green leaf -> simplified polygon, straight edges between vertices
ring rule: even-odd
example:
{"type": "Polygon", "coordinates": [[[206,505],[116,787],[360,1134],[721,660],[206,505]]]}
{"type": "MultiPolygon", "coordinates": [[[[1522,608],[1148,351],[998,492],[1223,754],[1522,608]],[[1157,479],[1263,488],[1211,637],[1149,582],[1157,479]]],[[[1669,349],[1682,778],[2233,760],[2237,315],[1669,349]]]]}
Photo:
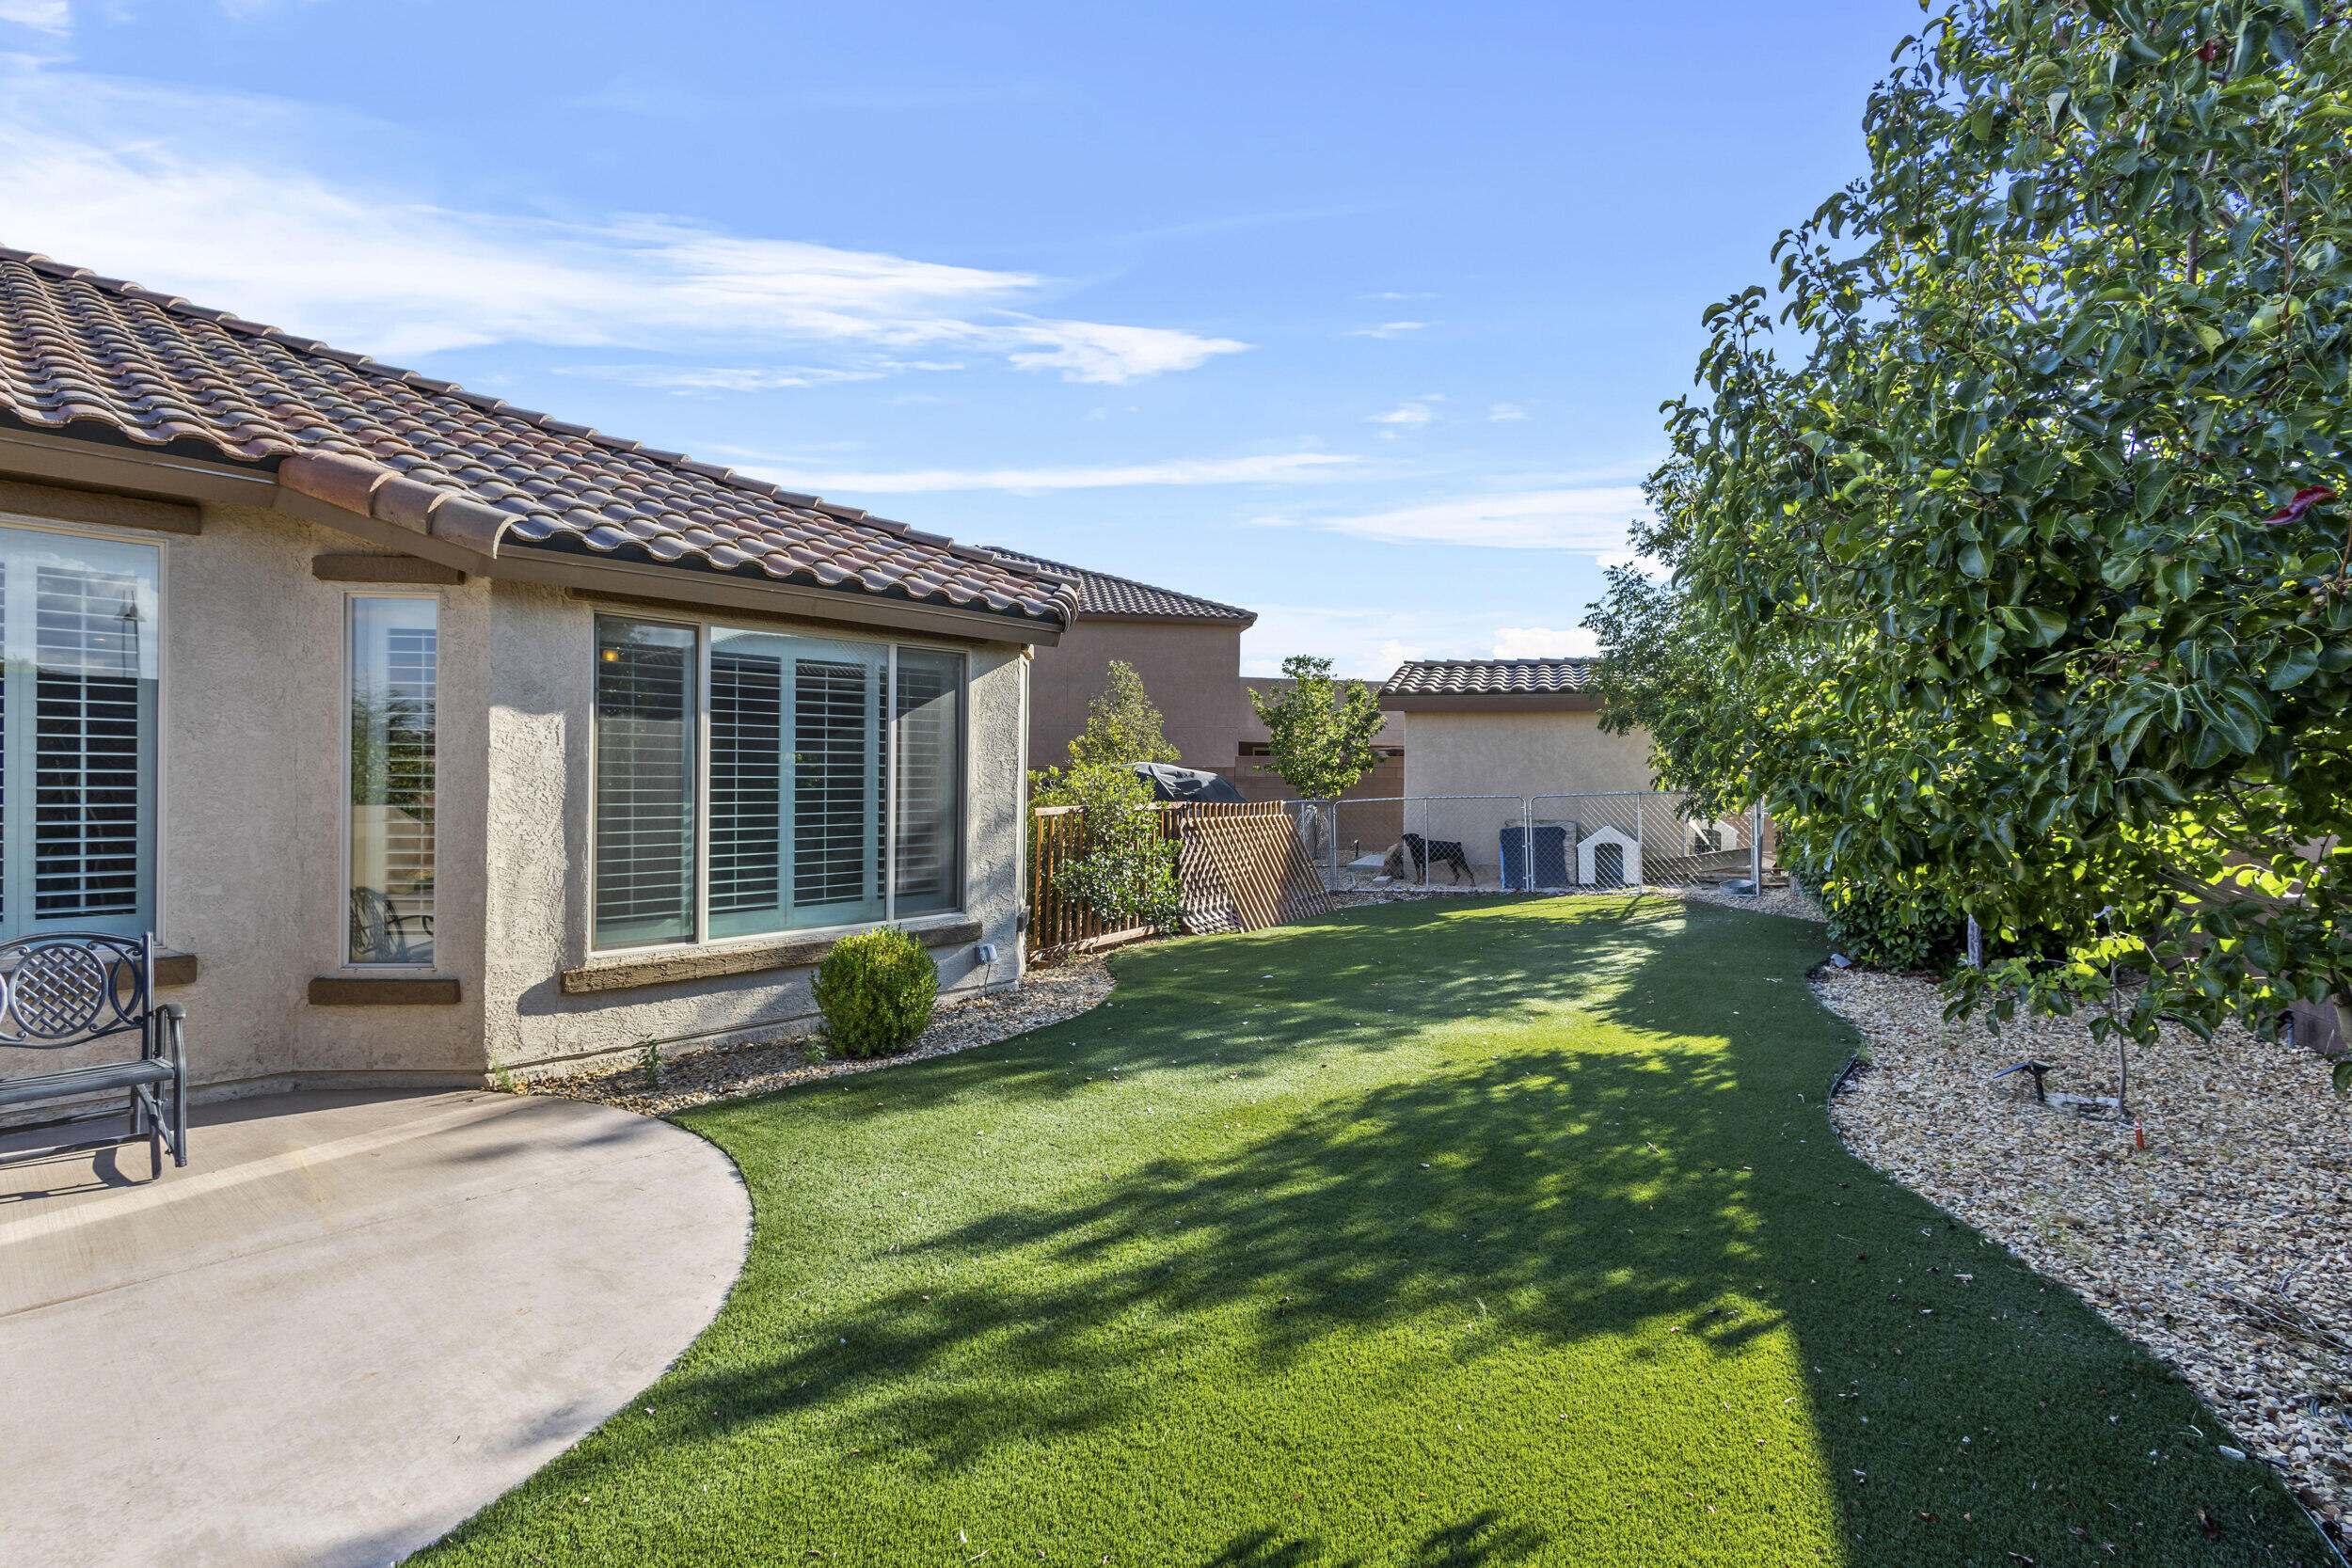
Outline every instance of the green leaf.
{"type": "Polygon", "coordinates": [[[1962,547],[1956,560],[1961,571],[1967,577],[1974,579],[1981,579],[1987,576],[1988,568],[1986,558],[1981,544],[1971,542],[1962,547]]]}
{"type": "Polygon", "coordinates": [[[2267,689],[2276,691],[2288,689],[2300,684],[2320,669],[2321,650],[2315,645],[2298,645],[2289,651],[2269,668],[2265,682],[2267,689]]]}
{"type": "Polygon", "coordinates": [[[2038,607],[2020,607],[2019,613],[2028,625],[2033,645],[2045,646],[2055,641],[2068,628],[2068,617],[2049,610],[2038,607]]]}

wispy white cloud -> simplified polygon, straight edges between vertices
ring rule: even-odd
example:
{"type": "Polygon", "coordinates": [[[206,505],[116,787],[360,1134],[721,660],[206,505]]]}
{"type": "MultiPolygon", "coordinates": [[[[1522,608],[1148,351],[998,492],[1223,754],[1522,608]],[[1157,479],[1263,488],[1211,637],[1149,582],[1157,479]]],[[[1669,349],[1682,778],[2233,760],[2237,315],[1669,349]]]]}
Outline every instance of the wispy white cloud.
{"type": "Polygon", "coordinates": [[[1624,550],[1628,541],[1628,525],[1646,508],[1641,489],[1631,485],[1605,485],[1453,498],[1376,513],[1319,516],[1264,516],[1254,520],[1265,526],[1308,526],[1361,538],[1391,543],[1438,543],[1474,546],[1560,549],[1599,553],[1624,550]]]}
{"type": "Polygon", "coordinates": [[[1654,558],[1630,549],[1599,553],[1596,562],[1601,568],[1629,567],[1653,582],[1662,582],[1672,576],[1671,569],[1654,558]]]}
{"type": "Polygon", "coordinates": [[[265,162],[254,148],[307,148],[323,139],[299,107],[262,98],[183,92],[66,71],[22,68],[0,76],[0,214],[6,214],[7,241],[392,359],[495,342],[674,350],[697,343],[981,354],[1082,383],[1115,384],[1192,368],[1248,345],[1176,329],[1050,318],[1027,308],[1049,287],[1037,274],[967,267],[792,240],[738,236],[662,214],[622,214],[579,223],[454,210],[403,192],[326,178],[315,166],[265,162]]]}
{"type": "Polygon", "coordinates": [[[1530,417],[1526,410],[1513,404],[1501,403],[1491,405],[1486,417],[1490,421],[1508,421],[1524,420],[1530,417]]]}
{"type": "Polygon", "coordinates": [[[1427,299],[1438,297],[1436,293],[1424,292],[1404,292],[1387,291],[1359,294],[1356,298],[1366,301],[1403,301],[1427,299]]]}
{"type": "Polygon", "coordinates": [[[1490,657],[1497,658],[1546,658],[1595,657],[1600,651],[1596,634],[1582,627],[1558,628],[1537,627],[1504,627],[1496,629],[1490,657]]]}
{"type": "Polygon", "coordinates": [[[1369,422],[1393,426],[1415,426],[1428,423],[1436,419],[1436,411],[1429,405],[1434,400],[1410,400],[1387,412],[1368,416],[1369,422]]]}
{"type": "Polygon", "coordinates": [[[1398,321],[1351,329],[1344,335],[1381,339],[1391,339],[1425,328],[1430,324],[1415,321],[1398,321]]]}
{"type": "Polygon", "coordinates": [[[986,469],[933,469],[900,472],[822,471],[767,461],[742,464],[743,472],[794,488],[837,498],[864,493],[924,493],[952,491],[1033,492],[1140,486],[1177,486],[1277,483],[1318,483],[1356,477],[1361,459],[1343,454],[1303,452],[1219,459],[1174,460],[1125,465],[986,469]]]}
{"type": "Polygon", "coordinates": [[[0,23],[12,24],[61,38],[72,32],[72,17],[68,0],[0,0],[0,23]]]}
{"type": "Polygon", "coordinates": [[[555,373],[610,381],[644,388],[689,392],[743,392],[823,386],[846,382],[877,380],[910,370],[958,370],[961,362],[889,361],[866,368],[792,366],[758,367],[641,364],[567,365],[555,367],[555,373]]]}
{"type": "Polygon", "coordinates": [[[1245,676],[1278,675],[1282,658],[1299,652],[1333,659],[1336,673],[1377,682],[1391,674],[1399,664],[1414,659],[1588,657],[1598,651],[1594,637],[1581,628],[1502,627],[1492,614],[1423,606],[1400,609],[1279,604],[1255,606],[1260,619],[1242,638],[1242,672],[1245,676]]]}

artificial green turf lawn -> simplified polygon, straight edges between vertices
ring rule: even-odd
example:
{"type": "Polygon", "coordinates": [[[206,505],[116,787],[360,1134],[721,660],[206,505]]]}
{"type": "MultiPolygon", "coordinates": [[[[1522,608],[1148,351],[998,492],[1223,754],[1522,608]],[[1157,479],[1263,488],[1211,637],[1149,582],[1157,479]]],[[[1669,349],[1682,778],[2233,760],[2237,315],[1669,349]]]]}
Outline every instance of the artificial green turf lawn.
{"type": "Polygon", "coordinates": [[[1853,1036],[1815,1004],[1802,976],[1822,956],[1818,927],[1656,898],[1398,903],[1248,936],[1186,939],[1123,957],[1113,1003],[1080,1020],[991,1048],[682,1116],[740,1163],[758,1213],[751,1259],[723,1316],[661,1383],[561,1460],[417,1560],[427,1564],[1102,1564],[1236,1568],[1467,1564],[2313,1564],[2326,1550],[2261,1471],[2214,1455],[2222,1434],[2187,1388],[2063,1291],[1848,1155],[1826,1128],[1820,1100],[1853,1036]]]}

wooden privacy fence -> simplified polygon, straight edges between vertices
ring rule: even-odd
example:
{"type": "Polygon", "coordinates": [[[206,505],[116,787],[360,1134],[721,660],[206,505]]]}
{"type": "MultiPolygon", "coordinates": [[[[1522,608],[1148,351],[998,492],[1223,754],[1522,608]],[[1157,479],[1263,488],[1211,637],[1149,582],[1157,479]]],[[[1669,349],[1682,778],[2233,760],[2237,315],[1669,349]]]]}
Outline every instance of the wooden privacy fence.
{"type": "MultiPolygon", "coordinates": [[[[1178,879],[1182,894],[1183,929],[1193,932],[1243,932],[1321,913],[1327,907],[1324,882],[1281,802],[1163,802],[1157,807],[1159,834],[1178,845],[1178,879]]],[[[1058,872],[1085,853],[1079,807],[1042,807],[1033,813],[1028,865],[1029,948],[1041,954],[1105,945],[1152,934],[1153,927],[1111,928],[1082,902],[1064,896],[1056,885],[1058,872]]]]}

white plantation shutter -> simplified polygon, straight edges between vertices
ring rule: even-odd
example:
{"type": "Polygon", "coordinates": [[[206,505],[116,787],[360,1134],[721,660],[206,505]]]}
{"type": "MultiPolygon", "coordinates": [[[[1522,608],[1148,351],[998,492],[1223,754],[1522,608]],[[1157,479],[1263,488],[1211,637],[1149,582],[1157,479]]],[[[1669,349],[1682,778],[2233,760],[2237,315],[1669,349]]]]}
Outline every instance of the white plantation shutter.
{"type": "Polygon", "coordinates": [[[747,639],[716,640],[711,657],[709,934],[719,938],[784,928],[786,911],[782,853],[786,833],[785,657],[775,650],[743,645],[747,639]]]}
{"type": "Polygon", "coordinates": [[[152,546],[0,527],[0,644],[6,648],[5,678],[0,678],[0,934],[12,937],[42,929],[97,929],[135,935],[152,926],[157,551],[152,546]]]}
{"type": "Polygon", "coordinates": [[[693,629],[603,618],[598,621],[597,947],[739,938],[788,930],[862,924],[906,913],[960,908],[961,890],[961,656],[901,649],[888,646],[722,627],[704,631],[707,695],[697,715],[686,672],[691,642],[664,643],[671,665],[658,694],[664,717],[649,729],[642,649],[652,633],[691,640],[693,629]],[[698,833],[691,813],[695,762],[705,769],[708,822],[698,833]],[[697,716],[708,737],[703,757],[691,754],[697,716]],[[694,921],[698,863],[701,920],[694,921]]]}
{"type": "Polygon", "coordinates": [[[596,692],[595,943],[603,947],[692,941],[694,937],[694,668],[696,642],[694,629],[599,617],[596,692]]]}
{"type": "Polygon", "coordinates": [[[850,650],[848,657],[808,652],[794,658],[791,862],[795,926],[833,925],[882,918],[883,911],[882,867],[884,782],[881,767],[882,650],[850,650]]]}
{"type": "Polygon", "coordinates": [[[348,964],[432,964],[437,874],[435,825],[437,789],[437,600],[430,596],[354,594],[346,602],[349,743],[347,784],[348,964]]]}

